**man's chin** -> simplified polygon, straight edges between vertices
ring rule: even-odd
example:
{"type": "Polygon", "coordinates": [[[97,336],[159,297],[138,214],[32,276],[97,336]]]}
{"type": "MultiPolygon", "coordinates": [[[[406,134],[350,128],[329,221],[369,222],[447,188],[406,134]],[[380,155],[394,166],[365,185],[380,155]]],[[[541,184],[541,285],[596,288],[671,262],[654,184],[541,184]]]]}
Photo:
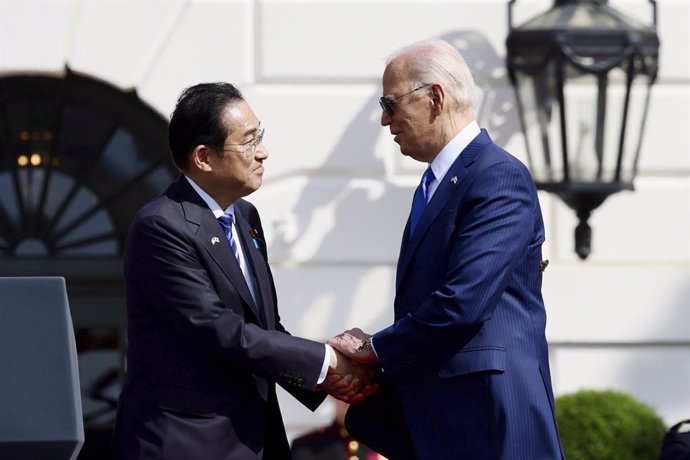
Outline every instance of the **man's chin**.
{"type": "Polygon", "coordinates": [[[407,149],[402,149],[401,147],[400,151],[402,155],[410,158],[416,161],[429,163],[431,161],[420,158],[419,152],[411,151],[407,149]]]}
{"type": "Polygon", "coordinates": [[[250,182],[251,183],[246,183],[244,188],[243,191],[243,195],[241,196],[247,196],[254,192],[258,190],[262,184],[262,180],[259,178],[260,179],[255,179],[250,182]]]}

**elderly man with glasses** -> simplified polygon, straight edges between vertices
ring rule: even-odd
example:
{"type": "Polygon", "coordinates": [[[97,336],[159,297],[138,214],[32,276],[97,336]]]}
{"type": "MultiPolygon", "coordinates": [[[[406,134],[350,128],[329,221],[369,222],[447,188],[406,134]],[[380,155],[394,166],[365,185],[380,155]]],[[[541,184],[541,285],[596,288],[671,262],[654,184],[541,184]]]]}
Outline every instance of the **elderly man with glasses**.
{"type": "Polygon", "coordinates": [[[124,460],[146,459],[187,460],[285,459],[291,456],[276,396],[276,382],[313,411],[326,395],[314,391],[322,389],[345,401],[355,401],[377,388],[365,385],[370,371],[354,364],[327,345],[289,335],[280,322],[275,289],[268,261],[261,222],[256,208],[242,198],[260,188],[268,153],[262,143],[265,131],[238,89],[226,82],[195,85],[181,94],[169,125],[169,142],[173,159],[181,174],[177,181],[139,212],[130,228],[124,260],[128,327],[127,375],[119,406],[114,437],[114,458],[124,460]]]}
{"type": "Polygon", "coordinates": [[[541,293],[544,228],[535,186],[526,166],[491,141],[475,120],[473,108],[475,94],[473,78],[462,56],[447,42],[431,41],[414,44],[393,55],[384,70],[381,125],[388,127],[402,154],[428,165],[413,198],[409,220],[404,230],[397,268],[393,324],[371,336],[356,327],[330,340],[330,344],[360,363],[374,363],[382,368],[380,392],[350,407],[345,424],[352,435],[391,459],[459,459],[470,460],[559,459],[563,456],[555,421],[554,404],[545,335],[546,313],[541,293]]]}

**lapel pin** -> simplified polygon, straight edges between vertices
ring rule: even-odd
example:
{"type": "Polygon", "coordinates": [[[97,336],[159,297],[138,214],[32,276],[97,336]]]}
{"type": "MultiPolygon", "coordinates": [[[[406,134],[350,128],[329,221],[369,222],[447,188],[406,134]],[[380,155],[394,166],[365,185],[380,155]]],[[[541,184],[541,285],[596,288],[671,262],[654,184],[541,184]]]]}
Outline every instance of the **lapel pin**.
{"type": "Polygon", "coordinates": [[[457,176],[453,176],[450,180],[453,184],[457,184],[458,180],[457,176]]]}
{"type": "Polygon", "coordinates": [[[211,240],[212,245],[214,245],[220,242],[219,238],[214,236],[211,240]]]}
{"type": "Polygon", "coordinates": [[[259,234],[259,231],[255,228],[251,228],[250,232],[249,232],[252,238],[252,241],[257,250],[259,250],[260,249],[259,245],[257,241],[257,238],[259,234]]]}

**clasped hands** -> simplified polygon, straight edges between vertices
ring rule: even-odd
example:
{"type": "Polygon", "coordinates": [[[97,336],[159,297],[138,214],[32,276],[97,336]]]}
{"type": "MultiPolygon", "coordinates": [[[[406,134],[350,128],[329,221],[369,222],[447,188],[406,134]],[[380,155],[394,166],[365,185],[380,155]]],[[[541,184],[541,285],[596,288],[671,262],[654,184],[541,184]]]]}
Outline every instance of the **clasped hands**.
{"type": "Polygon", "coordinates": [[[378,358],[367,342],[370,336],[359,329],[355,328],[346,331],[339,335],[332,338],[328,341],[329,349],[331,353],[328,373],[324,382],[320,385],[320,389],[327,392],[332,396],[347,403],[359,402],[377,391],[380,387],[375,381],[377,375],[380,371],[377,365],[378,358]]]}

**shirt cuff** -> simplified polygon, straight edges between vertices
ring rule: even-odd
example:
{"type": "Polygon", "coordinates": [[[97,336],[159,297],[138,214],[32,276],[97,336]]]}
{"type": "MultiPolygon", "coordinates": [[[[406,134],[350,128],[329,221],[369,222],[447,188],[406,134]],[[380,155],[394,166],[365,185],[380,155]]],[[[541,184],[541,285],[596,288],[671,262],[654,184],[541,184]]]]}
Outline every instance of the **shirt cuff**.
{"type": "Polygon", "coordinates": [[[324,360],[322,366],[321,371],[319,377],[317,381],[317,385],[323,383],[325,380],[327,375],[330,362],[331,353],[333,353],[332,349],[328,344],[324,344],[325,350],[324,360]]]}

